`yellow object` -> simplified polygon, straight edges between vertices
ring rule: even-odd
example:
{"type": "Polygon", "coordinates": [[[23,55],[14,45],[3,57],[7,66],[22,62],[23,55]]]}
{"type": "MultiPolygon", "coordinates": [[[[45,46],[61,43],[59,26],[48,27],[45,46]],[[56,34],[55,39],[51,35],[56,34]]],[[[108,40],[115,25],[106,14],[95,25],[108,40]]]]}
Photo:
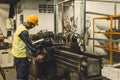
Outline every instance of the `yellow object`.
{"type": "Polygon", "coordinates": [[[38,25],[38,17],[35,15],[31,15],[27,17],[27,22],[31,22],[32,23],[36,25],[34,26],[38,25]]]}
{"type": "Polygon", "coordinates": [[[120,32],[116,32],[112,29],[115,27],[115,20],[119,20],[120,18],[120,14],[116,14],[116,15],[105,16],[94,18],[93,19],[93,38],[97,38],[95,37],[95,33],[99,34],[97,33],[99,33],[107,35],[109,35],[109,40],[108,38],[109,42],[108,44],[108,42],[104,44],[107,44],[107,46],[105,45],[96,45],[95,42],[97,42],[93,39],[93,53],[95,51],[95,47],[103,48],[105,50],[109,51],[109,55],[110,59],[109,57],[111,66],[113,64],[114,56],[113,58],[113,53],[120,53],[120,50],[118,49],[118,45],[117,45],[112,41],[114,41],[114,37],[112,36],[119,35],[120,35],[120,32]],[[105,32],[101,31],[97,32],[99,31],[95,31],[95,21],[97,20],[109,20],[109,25],[110,23],[109,28],[109,32],[105,32]]]}
{"type": "Polygon", "coordinates": [[[18,27],[14,35],[14,40],[12,46],[12,52],[13,56],[20,58],[28,57],[27,56],[27,51],[25,43],[24,44],[23,40],[20,39],[19,36],[20,33],[25,30],[28,31],[25,27],[25,26],[22,25],[18,27]]]}

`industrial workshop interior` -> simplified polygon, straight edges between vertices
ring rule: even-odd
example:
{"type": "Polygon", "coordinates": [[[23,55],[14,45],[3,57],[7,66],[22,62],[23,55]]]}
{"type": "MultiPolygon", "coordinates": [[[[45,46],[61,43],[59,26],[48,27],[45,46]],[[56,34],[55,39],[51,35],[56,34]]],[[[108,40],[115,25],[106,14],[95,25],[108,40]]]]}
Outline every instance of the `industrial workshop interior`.
{"type": "MultiPolygon", "coordinates": [[[[0,80],[120,80],[120,0],[0,0],[0,80]],[[25,58],[27,60],[28,66],[24,69],[27,71],[28,69],[28,74],[22,72],[23,68],[17,65],[17,60],[24,58],[15,56],[15,50],[17,54],[26,55],[25,58]],[[34,21],[30,23],[27,17],[31,15],[37,16],[37,23],[34,24],[34,21]],[[33,53],[31,49],[28,46],[27,41],[25,37],[25,31],[27,34],[27,38],[30,41],[31,45],[35,45],[37,47],[31,46],[36,53],[33,53]],[[19,78],[22,74],[28,75],[28,79],[24,78],[19,78]],[[28,25],[31,25],[31,29],[27,28],[28,25]]],[[[21,64],[21,66],[25,64],[21,64]]]]}

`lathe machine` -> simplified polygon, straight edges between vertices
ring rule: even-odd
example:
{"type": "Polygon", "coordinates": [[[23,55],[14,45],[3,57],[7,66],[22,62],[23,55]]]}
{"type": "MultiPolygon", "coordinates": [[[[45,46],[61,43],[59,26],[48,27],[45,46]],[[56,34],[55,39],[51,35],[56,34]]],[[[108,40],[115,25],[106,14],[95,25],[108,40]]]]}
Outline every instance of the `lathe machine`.
{"type": "MultiPolygon", "coordinates": [[[[29,54],[30,68],[30,78],[33,78],[35,80],[102,80],[101,70],[102,68],[102,56],[97,55],[82,51],[81,51],[79,46],[74,44],[75,45],[67,46],[66,46],[64,41],[67,41],[63,39],[63,41],[60,42],[59,40],[61,40],[62,38],[60,34],[59,35],[55,35],[51,32],[47,32],[43,37],[42,35],[42,40],[40,39],[35,42],[35,44],[39,46],[38,48],[40,49],[41,53],[43,53],[44,59],[42,60],[38,60],[30,55],[29,54]]],[[[70,39],[73,39],[74,43],[76,43],[76,36],[74,36],[70,39]]]]}

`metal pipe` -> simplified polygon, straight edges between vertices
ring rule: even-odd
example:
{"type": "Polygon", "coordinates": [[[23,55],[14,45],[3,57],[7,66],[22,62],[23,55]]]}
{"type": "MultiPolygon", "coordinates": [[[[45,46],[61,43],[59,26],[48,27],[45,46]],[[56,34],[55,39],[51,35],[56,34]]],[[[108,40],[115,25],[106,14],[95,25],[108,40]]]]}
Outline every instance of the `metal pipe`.
{"type": "MultiPolygon", "coordinates": [[[[86,27],[86,0],[84,0],[84,26],[83,24],[84,28],[84,35],[85,37],[86,27]]],[[[84,52],[86,50],[85,43],[84,45],[84,52]]]]}
{"type": "MultiPolygon", "coordinates": [[[[113,64],[113,56],[112,58],[113,54],[112,49],[112,44],[114,43],[110,42],[109,41],[110,45],[110,64],[113,64]]],[[[110,16],[110,33],[114,32],[113,31],[113,17],[110,16]]],[[[113,38],[113,35],[111,33],[110,35],[110,40],[114,39],[113,38]]]]}
{"type": "Polygon", "coordinates": [[[94,12],[87,11],[86,14],[92,14],[99,15],[110,16],[110,14],[107,14],[94,12]]]}
{"type": "Polygon", "coordinates": [[[67,7],[72,6],[74,5],[64,5],[64,7],[67,7]]]}
{"type": "Polygon", "coordinates": [[[73,27],[75,24],[75,0],[73,0],[73,7],[72,5],[73,9],[73,18],[74,16],[73,23],[73,27]]]}
{"type": "Polygon", "coordinates": [[[64,4],[62,2],[62,35],[64,35],[64,21],[63,23],[64,19],[64,15],[63,17],[64,13],[64,4]]]}
{"type": "Polygon", "coordinates": [[[114,40],[104,39],[92,38],[87,38],[90,40],[99,40],[107,42],[120,42],[120,40],[114,40]]]}
{"type": "Polygon", "coordinates": [[[56,28],[56,0],[54,0],[54,33],[56,34],[57,33],[56,28]]]}
{"type": "Polygon", "coordinates": [[[85,0],[88,1],[98,2],[102,2],[113,3],[120,3],[120,1],[114,1],[102,0],[85,0]]]}
{"type": "MultiPolygon", "coordinates": [[[[118,14],[117,13],[117,6],[115,2],[114,4],[114,15],[118,14]]],[[[117,28],[116,25],[116,23],[117,25],[116,20],[114,20],[114,27],[112,27],[116,29],[117,28]]]]}
{"type": "Polygon", "coordinates": [[[65,1],[57,2],[57,4],[61,4],[65,2],[72,1],[70,0],[63,0],[65,1]]]}
{"type": "Polygon", "coordinates": [[[95,42],[94,37],[95,39],[94,33],[95,29],[94,31],[95,23],[95,19],[93,17],[93,54],[94,52],[94,46],[95,42]]]}

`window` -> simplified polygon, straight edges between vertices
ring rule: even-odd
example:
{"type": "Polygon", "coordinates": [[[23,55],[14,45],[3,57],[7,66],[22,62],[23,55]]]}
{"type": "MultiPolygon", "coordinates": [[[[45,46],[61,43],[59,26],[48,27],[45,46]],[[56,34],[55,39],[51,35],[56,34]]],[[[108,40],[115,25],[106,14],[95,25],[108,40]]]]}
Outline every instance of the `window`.
{"type": "Polygon", "coordinates": [[[47,5],[47,10],[48,8],[47,12],[49,13],[53,13],[53,5],[47,5]]]}
{"type": "Polygon", "coordinates": [[[39,13],[53,13],[53,5],[40,4],[39,5],[39,13]]]}

